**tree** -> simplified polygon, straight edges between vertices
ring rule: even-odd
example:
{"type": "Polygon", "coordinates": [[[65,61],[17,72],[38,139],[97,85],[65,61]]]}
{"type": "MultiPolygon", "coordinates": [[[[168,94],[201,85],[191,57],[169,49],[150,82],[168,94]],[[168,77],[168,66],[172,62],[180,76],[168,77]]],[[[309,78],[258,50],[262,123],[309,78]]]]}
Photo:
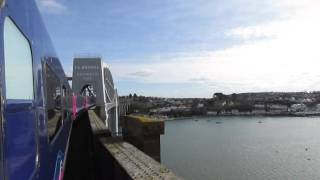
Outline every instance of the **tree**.
{"type": "Polygon", "coordinates": [[[135,92],[133,96],[135,98],[137,98],[137,94],[135,92]]]}
{"type": "Polygon", "coordinates": [[[237,99],[237,95],[238,94],[235,93],[231,94],[231,97],[232,101],[236,101],[237,99]]]}
{"type": "Polygon", "coordinates": [[[129,96],[130,100],[132,98],[132,94],[130,92],[129,96]]]}
{"type": "Polygon", "coordinates": [[[222,93],[214,93],[213,98],[217,98],[219,100],[223,100],[225,97],[226,96],[222,93]]]}

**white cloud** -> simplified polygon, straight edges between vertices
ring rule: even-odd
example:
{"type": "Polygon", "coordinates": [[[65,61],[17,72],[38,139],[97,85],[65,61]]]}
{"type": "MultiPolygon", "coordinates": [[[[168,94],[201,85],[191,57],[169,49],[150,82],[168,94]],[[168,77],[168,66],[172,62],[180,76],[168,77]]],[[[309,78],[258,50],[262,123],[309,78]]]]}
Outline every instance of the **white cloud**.
{"type": "Polygon", "coordinates": [[[275,38],[282,29],[281,29],[283,24],[280,22],[274,22],[266,24],[258,25],[243,27],[238,27],[225,32],[225,35],[233,38],[237,38],[245,40],[257,39],[262,38],[275,38]]]}
{"type": "Polygon", "coordinates": [[[114,64],[113,67],[116,77],[148,83],[190,83],[190,79],[197,83],[201,83],[202,88],[207,88],[213,91],[237,92],[254,91],[293,91],[320,90],[320,55],[319,51],[320,43],[320,25],[318,21],[320,17],[320,2],[309,0],[305,1],[299,0],[281,0],[278,5],[286,8],[287,18],[265,24],[255,25],[244,27],[237,27],[226,32],[226,35],[235,38],[243,39],[244,44],[239,45],[218,51],[210,52],[176,53],[176,56],[162,57],[163,62],[159,61],[149,63],[131,64],[114,64]],[[153,71],[151,75],[142,77],[132,76],[128,72],[135,72],[140,69],[149,69],[153,71]]]}
{"type": "Polygon", "coordinates": [[[147,69],[143,69],[145,70],[134,71],[136,72],[131,72],[127,75],[131,76],[143,78],[146,77],[151,76],[153,72],[147,69]]]}
{"type": "Polygon", "coordinates": [[[67,11],[67,7],[61,2],[58,0],[37,0],[37,4],[38,4],[40,10],[44,13],[55,14],[59,14],[63,13],[67,11]]]}

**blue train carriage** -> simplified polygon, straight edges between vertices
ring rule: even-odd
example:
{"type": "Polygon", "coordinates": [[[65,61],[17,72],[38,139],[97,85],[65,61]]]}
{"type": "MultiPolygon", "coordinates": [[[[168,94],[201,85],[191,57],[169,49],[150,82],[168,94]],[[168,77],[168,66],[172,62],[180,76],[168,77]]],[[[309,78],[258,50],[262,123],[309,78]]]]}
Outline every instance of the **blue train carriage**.
{"type": "Polygon", "coordinates": [[[0,103],[0,123],[0,180],[48,179],[62,179],[67,150],[68,142],[72,126],[72,110],[75,109],[79,110],[81,107],[72,108],[72,104],[79,104],[72,102],[72,92],[59,60],[56,55],[51,42],[41,18],[34,0],[0,0],[1,5],[0,12],[0,103]]]}

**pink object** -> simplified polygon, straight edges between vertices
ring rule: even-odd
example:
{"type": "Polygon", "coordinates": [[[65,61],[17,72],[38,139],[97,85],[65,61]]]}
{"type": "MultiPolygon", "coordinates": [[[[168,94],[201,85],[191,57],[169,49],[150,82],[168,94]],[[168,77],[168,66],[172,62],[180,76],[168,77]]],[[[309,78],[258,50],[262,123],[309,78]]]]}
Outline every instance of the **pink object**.
{"type": "Polygon", "coordinates": [[[76,118],[76,112],[77,110],[76,107],[77,109],[76,104],[76,99],[77,101],[76,95],[73,94],[72,99],[72,114],[74,121],[76,118]]]}
{"type": "Polygon", "coordinates": [[[61,171],[59,175],[59,180],[63,180],[64,174],[64,170],[62,168],[61,171]]]}
{"type": "Polygon", "coordinates": [[[60,161],[60,166],[59,173],[58,180],[63,180],[64,175],[63,162],[64,161],[60,161]]]}

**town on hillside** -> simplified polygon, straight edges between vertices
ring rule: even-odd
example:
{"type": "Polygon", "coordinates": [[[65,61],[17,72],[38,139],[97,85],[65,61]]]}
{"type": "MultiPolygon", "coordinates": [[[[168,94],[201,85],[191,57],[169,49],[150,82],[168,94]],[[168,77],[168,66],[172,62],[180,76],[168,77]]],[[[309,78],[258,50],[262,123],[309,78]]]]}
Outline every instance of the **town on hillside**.
{"type": "Polygon", "coordinates": [[[210,115],[214,116],[243,115],[287,116],[311,116],[320,115],[320,92],[272,92],[228,94],[218,93],[213,94],[212,98],[170,98],[152,97],[138,96],[136,93],[120,97],[120,102],[128,101],[130,105],[130,113],[134,113],[158,116],[175,117],[200,116],[210,115]]]}

